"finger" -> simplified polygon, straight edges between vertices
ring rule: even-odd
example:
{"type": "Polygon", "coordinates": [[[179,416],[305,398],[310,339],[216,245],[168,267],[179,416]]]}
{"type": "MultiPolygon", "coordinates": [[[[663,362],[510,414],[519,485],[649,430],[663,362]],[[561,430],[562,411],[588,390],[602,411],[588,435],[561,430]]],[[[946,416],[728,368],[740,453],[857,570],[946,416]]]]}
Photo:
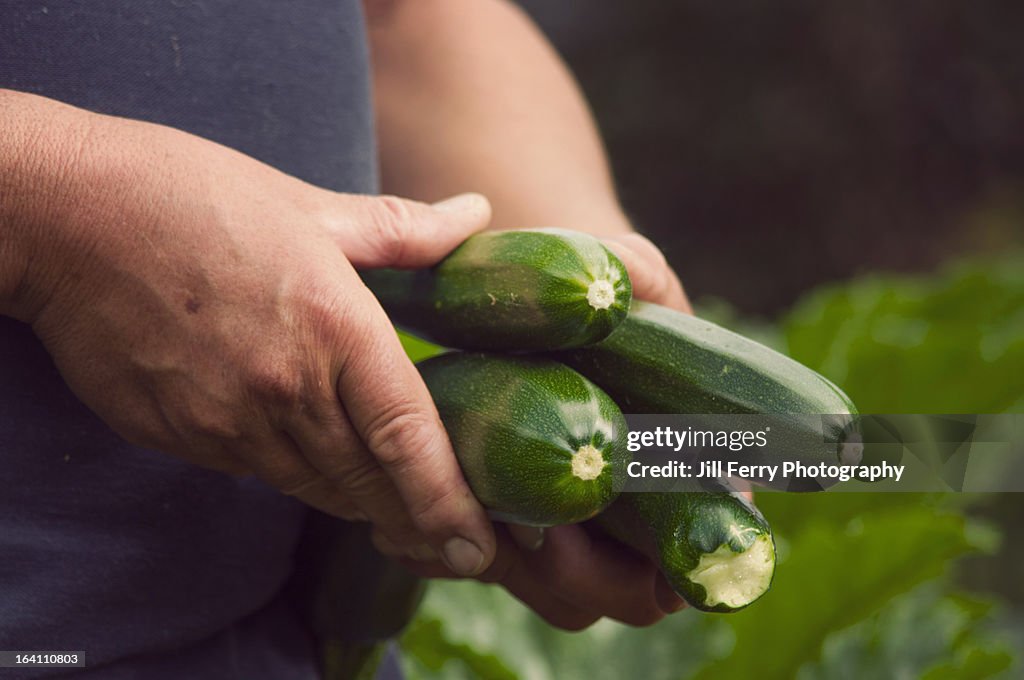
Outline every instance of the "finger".
{"type": "Polygon", "coordinates": [[[469,236],[487,227],[491,216],[490,204],[483,195],[472,193],[458,195],[432,205],[391,196],[342,195],[343,206],[337,213],[343,217],[330,224],[332,234],[344,254],[356,268],[396,267],[401,268],[425,267],[436,263],[469,236]]]}
{"type": "Polygon", "coordinates": [[[365,515],[318,471],[305,460],[294,441],[286,433],[269,431],[250,436],[237,445],[236,455],[244,459],[258,479],[288,495],[293,496],[305,503],[335,517],[351,520],[365,519],[365,515]]]}
{"type": "MultiPolygon", "coordinates": [[[[425,538],[416,528],[395,485],[373,456],[355,431],[346,413],[333,395],[329,397],[314,398],[301,409],[293,413],[286,422],[288,432],[303,456],[324,483],[317,483],[307,490],[310,497],[321,503],[329,502],[329,495],[341,496],[358,510],[357,518],[369,521],[395,545],[403,546],[403,552],[424,544],[425,538]]],[[[422,555],[423,550],[416,550],[413,554],[422,555]]]]}
{"type": "Polygon", "coordinates": [[[544,529],[539,527],[528,526],[510,523],[506,525],[511,536],[518,546],[526,550],[533,551],[540,549],[543,544],[544,538],[544,529]]]}
{"type": "Polygon", "coordinates": [[[665,613],[658,603],[655,592],[655,581],[658,571],[651,562],[632,551],[623,550],[620,544],[595,534],[591,535],[582,527],[573,525],[548,528],[544,547],[536,553],[526,554],[523,559],[548,587],[565,601],[582,609],[605,615],[631,625],[642,626],[653,624],[662,618],[665,613]]]}
{"type": "Polygon", "coordinates": [[[660,304],[692,314],[692,309],[681,283],[658,248],[651,242],[640,234],[632,233],[613,237],[606,238],[604,242],[622,261],[628,271],[633,289],[633,293],[636,298],[660,304]]]}
{"type": "MultiPolygon", "coordinates": [[[[678,597],[670,590],[660,601],[656,583],[661,575],[649,560],[616,542],[600,536],[591,536],[580,526],[571,525],[548,528],[543,548],[536,553],[519,549],[505,526],[498,532],[499,546],[493,565],[477,578],[486,582],[498,582],[552,624],[572,630],[580,630],[604,615],[631,625],[642,626],[651,625],[678,608],[678,597]]],[[[452,575],[442,564],[418,567],[421,576],[449,579],[452,575]]]]}
{"type": "Polygon", "coordinates": [[[416,543],[401,545],[392,541],[386,535],[375,528],[371,534],[371,541],[377,550],[386,556],[407,559],[423,563],[437,563],[438,557],[435,551],[428,545],[424,543],[416,543]]]}
{"type": "Polygon", "coordinates": [[[729,477],[727,481],[728,485],[734,490],[739,492],[749,501],[753,502],[754,496],[752,483],[749,480],[737,477],[729,477]]]}
{"type": "Polygon", "coordinates": [[[684,599],[679,596],[672,588],[662,573],[657,573],[655,581],[655,594],[658,605],[661,610],[667,614],[671,614],[681,610],[688,606],[684,599]]]}
{"type": "Polygon", "coordinates": [[[493,528],[483,509],[473,496],[462,474],[430,395],[418,373],[406,356],[383,310],[373,301],[362,333],[348,347],[337,381],[338,393],[350,420],[373,456],[396,487],[415,526],[456,573],[465,576],[479,575],[493,559],[495,543],[493,528]]]}
{"type": "MultiPolygon", "coordinates": [[[[517,545],[506,527],[500,527],[497,533],[498,539],[497,553],[493,564],[477,579],[485,582],[500,583],[511,594],[522,602],[552,626],[571,631],[578,631],[588,627],[601,618],[600,615],[573,605],[563,600],[532,573],[522,559],[523,550],[517,545]]],[[[427,578],[452,578],[454,574],[441,563],[419,563],[408,560],[401,561],[412,572],[427,578]]]]}
{"type": "Polygon", "coordinates": [[[350,521],[368,521],[368,516],[354,503],[345,498],[325,477],[321,476],[316,479],[294,490],[281,490],[286,495],[291,495],[306,504],[330,515],[350,521]]]}

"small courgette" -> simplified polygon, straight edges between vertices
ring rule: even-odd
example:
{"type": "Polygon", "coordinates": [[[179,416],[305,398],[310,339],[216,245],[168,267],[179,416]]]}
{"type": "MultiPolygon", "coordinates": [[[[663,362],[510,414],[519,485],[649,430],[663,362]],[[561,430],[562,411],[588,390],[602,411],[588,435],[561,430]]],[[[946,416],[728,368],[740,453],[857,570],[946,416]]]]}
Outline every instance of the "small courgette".
{"type": "Polygon", "coordinates": [[[584,233],[555,229],[485,232],[470,237],[434,268],[411,271],[371,270],[360,274],[395,323],[444,346],[463,349],[511,351],[551,350],[585,345],[605,338],[625,317],[631,300],[631,284],[622,262],[595,238],[584,233]]]}
{"type": "Polygon", "coordinates": [[[594,521],[609,534],[651,558],[659,567],[673,589],[691,605],[704,611],[728,613],[744,608],[763,595],[769,588],[774,574],[775,548],[770,528],[760,512],[743,496],[722,486],[715,490],[690,490],[622,493],[616,502],[594,521]]]}
{"type": "Polygon", "coordinates": [[[417,364],[435,402],[463,472],[474,494],[495,519],[537,526],[549,526],[579,522],[592,517],[614,501],[613,483],[621,480],[629,460],[626,442],[626,424],[620,411],[606,394],[569,367],[547,359],[491,354],[452,352],[417,364]]]}

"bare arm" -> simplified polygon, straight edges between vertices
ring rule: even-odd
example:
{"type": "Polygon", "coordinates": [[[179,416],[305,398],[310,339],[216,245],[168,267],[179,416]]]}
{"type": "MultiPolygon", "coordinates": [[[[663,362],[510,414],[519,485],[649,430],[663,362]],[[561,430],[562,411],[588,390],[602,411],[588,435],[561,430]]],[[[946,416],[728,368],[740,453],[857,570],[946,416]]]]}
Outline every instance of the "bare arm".
{"type": "Polygon", "coordinates": [[[688,311],[689,303],[678,279],[656,247],[633,230],[616,197],[605,153],[592,118],[571,74],[527,16],[506,0],[366,0],[370,29],[384,191],[427,201],[459,191],[475,190],[489,197],[493,208],[492,228],[555,226],[576,229],[604,237],[629,268],[636,296],[688,311]]]}
{"type": "Polygon", "coordinates": [[[387,2],[368,0],[384,190],[424,201],[447,195],[456,187],[471,187],[490,198],[494,211],[493,227],[508,228],[553,224],[606,236],[633,231],[619,208],[605,154],[589,111],[572,77],[549,44],[520,10],[504,0],[422,0],[387,2]]]}

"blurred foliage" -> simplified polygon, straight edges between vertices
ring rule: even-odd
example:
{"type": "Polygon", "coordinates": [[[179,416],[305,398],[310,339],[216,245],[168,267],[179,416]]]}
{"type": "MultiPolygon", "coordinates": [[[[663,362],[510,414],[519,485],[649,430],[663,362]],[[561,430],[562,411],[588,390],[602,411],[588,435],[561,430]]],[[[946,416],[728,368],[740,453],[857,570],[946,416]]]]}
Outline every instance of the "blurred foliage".
{"type": "Polygon", "coordinates": [[[1002,258],[960,263],[932,279],[873,275],[846,286],[831,286],[807,296],[788,316],[784,326],[790,354],[843,386],[862,412],[875,413],[997,413],[1024,409],[1024,255],[1014,254],[1002,258]]]}
{"type": "MultiPolygon", "coordinates": [[[[581,634],[555,631],[498,588],[467,582],[433,583],[419,615],[403,640],[406,669],[412,679],[449,678],[548,680],[631,677],[662,679],[729,677],[790,678],[980,678],[1012,672],[1016,651],[995,631],[991,602],[959,593],[949,566],[962,556],[999,553],[999,530],[964,508],[987,498],[948,494],[863,493],[804,495],[763,493],[757,500],[774,527],[779,550],[778,570],[770,593],[748,609],[725,617],[685,610],[648,629],[634,629],[604,620],[581,634]]],[[[863,412],[995,412],[1018,408],[1024,403],[1024,255],[1012,253],[996,259],[960,262],[931,277],[870,276],[810,293],[776,326],[742,320],[720,301],[705,302],[699,309],[710,318],[787,351],[845,387],[863,412]]],[[[421,357],[434,349],[407,337],[407,347],[421,357]]],[[[1002,566],[1001,579],[1013,579],[1020,561],[1002,566]]],[[[1016,509],[1002,527],[1011,531],[1021,504],[1016,509]]],[[[1005,605],[994,614],[1006,617],[1005,605]]]]}
{"type": "MultiPolygon", "coordinates": [[[[565,3],[519,0],[553,39],[582,83],[606,139],[625,206],[637,225],[658,242],[699,301],[699,314],[789,353],[843,386],[864,413],[986,413],[1024,410],[1024,253],[999,254],[1024,241],[1024,43],[1024,4],[1013,2],[848,2],[716,3],[699,0],[565,3]],[[829,285],[801,298],[776,324],[752,318],[751,314],[776,314],[809,288],[858,275],[852,282],[829,285]],[[943,261],[983,253],[929,276],[862,274],[878,270],[927,271],[943,261]]],[[[1024,616],[1005,602],[1024,603],[1024,526],[1018,494],[982,496],[854,493],[813,495],[763,494],[757,499],[774,528],[781,558],[772,591],[749,609],[726,617],[685,611],[642,631],[604,621],[579,634],[553,630],[499,588],[468,582],[435,582],[402,644],[409,678],[559,679],[732,677],[785,678],[950,678],[1019,677],[1024,616]],[[1000,602],[962,594],[963,582],[1000,602]],[[1008,628],[1018,635],[1016,646],[1005,643],[1008,628]]],[[[406,337],[407,349],[419,359],[437,349],[406,337]]]]}
{"type": "Polygon", "coordinates": [[[884,0],[784,0],[773,2],[711,2],[707,0],[590,0],[583,2],[519,1],[553,40],[578,78],[602,128],[626,211],[662,248],[695,297],[717,294],[747,313],[776,314],[813,286],[874,270],[927,271],[948,259],[971,253],[993,253],[1024,240],[1024,112],[1024,5],[1016,0],[899,2],[884,0]]]}
{"type": "Polygon", "coordinates": [[[971,630],[989,614],[991,607],[989,603],[962,596],[944,596],[937,583],[932,582],[899,599],[899,606],[889,607],[874,618],[870,618],[831,636],[825,644],[820,661],[803,667],[797,676],[798,680],[860,680],[864,678],[924,678],[938,680],[987,677],[1007,668],[1012,662],[1012,656],[1004,649],[980,647],[971,630]],[[913,637],[917,644],[907,647],[904,642],[913,637]],[[943,657],[947,660],[936,664],[929,660],[943,657]]]}

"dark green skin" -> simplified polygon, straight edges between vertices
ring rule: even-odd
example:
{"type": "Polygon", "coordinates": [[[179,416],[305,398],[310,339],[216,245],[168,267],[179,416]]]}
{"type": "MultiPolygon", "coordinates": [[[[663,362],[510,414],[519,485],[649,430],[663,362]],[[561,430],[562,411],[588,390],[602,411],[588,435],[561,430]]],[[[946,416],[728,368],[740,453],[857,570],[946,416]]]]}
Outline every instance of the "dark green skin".
{"type": "MultiPolygon", "coordinates": [[[[801,442],[801,459],[808,464],[854,462],[841,460],[842,445],[856,430],[856,408],[845,394],[820,374],[763,345],[707,321],[651,303],[635,301],[627,317],[607,339],[592,346],[555,353],[554,357],[581,372],[607,392],[627,414],[773,414],[772,443],[801,442]],[[819,442],[824,433],[824,443],[806,450],[806,442],[813,437],[819,442]],[[809,419],[800,415],[816,414],[831,416],[821,419],[809,419]]],[[[781,462],[766,455],[750,462],[770,464],[781,462]]],[[[777,477],[776,483],[788,484],[787,490],[803,490],[777,477]]]]}
{"type": "Polygon", "coordinates": [[[691,581],[686,577],[698,564],[702,555],[712,553],[725,543],[738,553],[749,547],[758,535],[771,535],[770,527],[759,511],[746,499],[719,486],[722,490],[685,491],[686,485],[696,483],[682,481],[678,492],[625,492],[604,512],[595,519],[595,523],[611,536],[642,553],[656,563],[674,590],[692,606],[703,611],[726,613],[740,610],[722,603],[711,606],[705,605],[706,593],[704,587],[691,581]],[[737,536],[729,532],[729,528],[735,525],[757,529],[757,534],[749,533],[737,536]]]}
{"type": "Polygon", "coordinates": [[[466,349],[509,351],[543,351],[587,345],[607,337],[625,317],[631,301],[631,287],[624,265],[594,237],[582,233],[551,229],[480,233],[472,236],[433,268],[415,271],[375,270],[360,273],[394,323],[445,346],[466,349]],[[615,300],[607,309],[595,309],[587,300],[588,285],[596,279],[607,279],[615,289],[615,300]]]}
{"type": "Polygon", "coordinates": [[[605,393],[570,368],[547,359],[489,354],[452,352],[421,362],[418,366],[436,404],[464,474],[475,495],[495,519],[536,526],[550,526],[580,522],[596,515],[615,499],[614,482],[622,479],[630,459],[626,442],[626,425],[620,410],[605,393]],[[596,478],[584,481],[572,474],[571,456],[586,443],[598,448],[607,464],[596,478]]]}

